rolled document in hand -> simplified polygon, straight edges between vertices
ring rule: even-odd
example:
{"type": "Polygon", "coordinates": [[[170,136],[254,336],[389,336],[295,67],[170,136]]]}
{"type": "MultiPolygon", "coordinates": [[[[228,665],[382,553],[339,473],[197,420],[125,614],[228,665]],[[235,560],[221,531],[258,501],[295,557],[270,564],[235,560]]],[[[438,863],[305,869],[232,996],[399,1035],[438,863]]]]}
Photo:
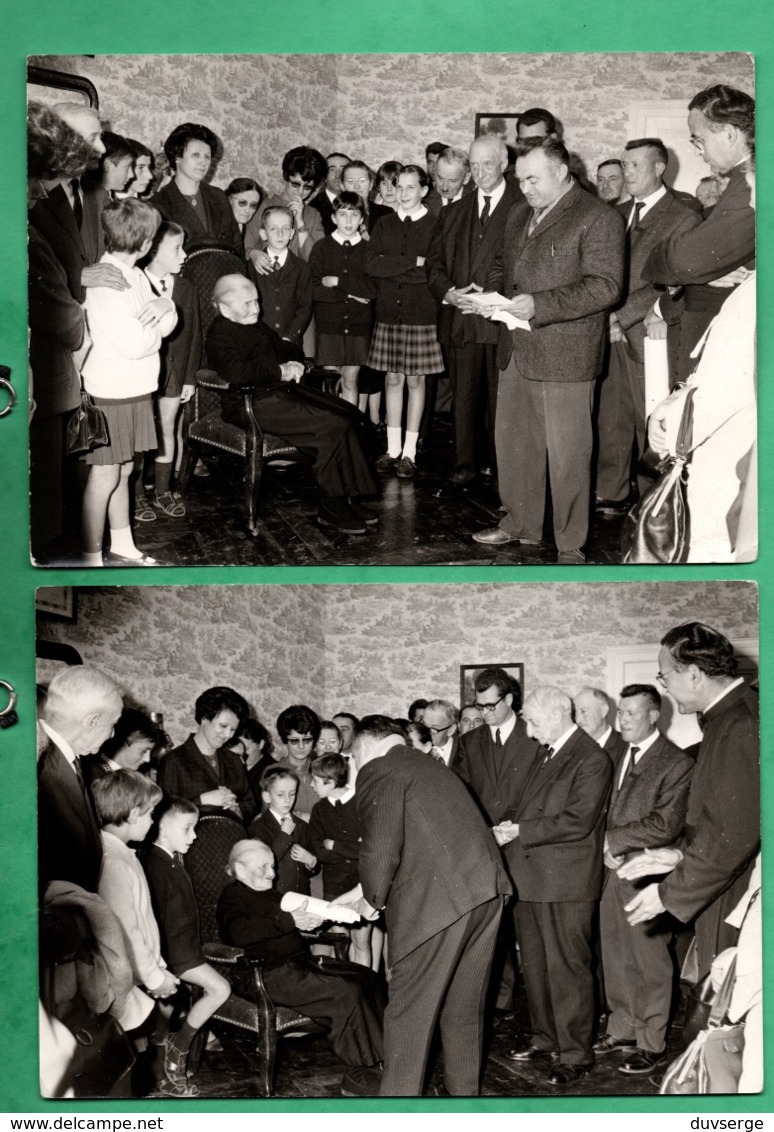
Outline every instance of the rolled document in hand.
{"type": "Polygon", "coordinates": [[[647,418],[656,406],[669,395],[669,369],[666,339],[651,339],[647,337],[644,340],[645,388],[645,413],[647,418]]]}
{"type": "Polygon", "coordinates": [[[288,892],[283,895],[281,902],[282,910],[291,913],[297,911],[305,904],[304,912],[322,919],[344,924],[356,924],[360,919],[359,913],[350,907],[294,892],[288,892]]]}

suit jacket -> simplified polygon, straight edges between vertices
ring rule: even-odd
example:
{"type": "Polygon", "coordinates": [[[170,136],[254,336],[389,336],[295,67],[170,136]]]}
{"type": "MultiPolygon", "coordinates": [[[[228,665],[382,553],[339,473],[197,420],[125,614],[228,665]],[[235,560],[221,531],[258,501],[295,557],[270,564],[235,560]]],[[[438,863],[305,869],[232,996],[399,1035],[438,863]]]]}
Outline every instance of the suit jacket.
{"type": "Polygon", "coordinates": [[[534,902],[593,901],[600,897],[603,875],[603,839],[613,771],[611,759],[585,732],[578,728],[545,766],[543,748],[537,753],[517,804],[505,817],[519,824],[519,836],[506,847],[506,855],[520,900],[534,902]]]}
{"type": "Polygon", "coordinates": [[[607,312],[621,297],[624,273],[624,224],[620,213],[574,184],[529,235],[529,227],[533,212],[526,200],[514,206],[508,217],[502,247],[487,278],[487,290],[498,290],[509,298],[520,293],[532,294],[536,307],[530,331],[518,329],[511,331],[501,324],[497,363],[504,370],[514,349],[518,351],[520,369],[528,379],[542,381],[592,381],[601,370],[607,329],[607,312]]]}
{"type": "Polygon", "coordinates": [[[264,322],[282,338],[287,338],[299,345],[312,317],[314,301],[314,285],[311,270],[307,262],[289,251],[285,262],[279,270],[266,275],[256,273],[255,280],[261,300],[261,316],[264,322]]]}
{"type": "Polygon", "coordinates": [[[223,810],[219,807],[200,805],[200,795],[223,785],[230,789],[236,796],[244,823],[249,822],[255,813],[256,805],[242,762],[238,755],[221,748],[217,753],[218,769],[216,773],[202,754],[192,734],[184,744],[170,751],[160,762],[157,777],[158,783],[168,794],[180,796],[188,799],[200,807],[202,813],[226,814],[239,820],[235,812],[223,810]]]}
{"type": "Polygon", "coordinates": [[[29,221],[46,240],[65,272],[70,292],[79,303],[84,299],[84,289],[81,285],[81,275],[83,268],[95,264],[102,253],[100,215],[105,196],[97,191],[86,191],[82,192],[83,222],[80,230],[76,222],[73,210],[61,185],[56,185],[45,199],[38,200],[29,213],[29,221]]]}
{"type": "Polygon", "coordinates": [[[619,791],[618,782],[628,744],[624,743],[624,751],[614,757],[613,786],[607,818],[607,839],[611,854],[618,856],[653,848],[673,845],[683,833],[688,792],[695,763],[664,736],[660,735],[628,772],[619,791]]]}
{"type": "Polygon", "coordinates": [[[398,744],[383,756],[372,760],[359,771],[357,783],[358,809],[363,828],[360,858],[360,879],[366,899],[376,908],[386,907],[391,963],[397,962],[481,904],[512,891],[496,844],[463,783],[435,760],[418,757],[416,752],[398,744]]]}
{"type": "MultiPolygon", "coordinates": [[[[630,232],[627,239],[626,271],[623,298],[616,310],[618,320],[625,332],[630,352],[637,361],[644,365],[644,340],[646,332],[643,320],[664,292],[657,290],[654,283],[642,273],[651,251],[671,235],[689,232],[701,224],[701,216],[686,206],[668,190],[666,194],[644,215],[638,227],[630,232]]],[[[632,200],[617,207],[626,221],[633,206],[632,200]]]]}
{"type": "Polygon", "coordinates": [[[315,853],[308,823],[294,816],[295,828],[291,833],[284,832],[275,816],[267,808],[262,814],[254,819],[249,828],[249,836],[263,842],[273,851],[277,864],[276,890],[283,894],[287,892],[298,892],[309,895],[310,891],[310,877],[318,872],[320,868],[319,863],[311,869],[291,856],[292,846],[297,844],[311,853],[315,853]]]}
{"type": "Polygon", "coordinates": [[[601,744],[603,750],[607,752],[613,760],[615,766],[617,756],[623,756],[627,749],[628,745],[617,730],[612,729],[611,734],[604,744],[601,744]]]}
{"type": "Polygon", "coordinates": [[[453,305],[442,305],[444,297],[450,289],[464,287],[473,282],[485,288],[488,274],[501,247],[509,211],[524,196],[516,184],[506,181],[504,193],[490,217],[481,241],[475,246],[472,238],[478,228],[478,195],[476,190],[463,196],[460,200],[442,208],[428,253],[426,264],[430,289],[438,304],[438,341],[445,345],[462,345],[468,342],[494,344],[498,341],[499,325],[479,315],[464,315],[453,305]]]}
{"type": "Polygon", "coordinates": [[[73,297],[66,272],[47,240],[35,227],[30,226],[28,250],[29,258],[29,280],[28,284],[30,337],[29,356],[37,415],[50,416],[70,411],[80,404],[80,378],[71,353],[84,343],[85,315],[79,302],[73,297]]]}
{"type": "Polygon", "coordinates": [[[183,385],[195,385],[196,371],[202,367],[203,351],[199,293],[195,286],[187,279],[177,276],[174,283],[173,298],[177,311],[177,323],[171,334],[162,339],[160,351],[160,371],[159,390],[162,395],[169,389],[168,396],[176,395],[183,385]]]}
{"type": "Polygon", "coordinates": [[[51,880],[65,880],[92,892],[97,892],[102,858],[102,845],[99,827],[90,797],[84,797],[75,773],[65,756],[53,742],[49,742],[38,762],[38,830],[39,876],[42,891],[51,880]]]}
{"type": "Polygon", "coordinates": [[[186,232],[185,247],[196,241],[211,239],[222,240],[241,254],[243,245],[241,233],[224,190],[202,183],[197,191],[202,201],[206,218],[205,223],[182,193],[173,179],[150,199],[150,203],[157,209],[164,219],[178,223],[186,232]]]}
{"type": "Polygon", "coordinates": [[[527,736],[526,726],[518,717],[515,726],[505,745],[498,767],[495,757],[495,749],[488,726],[484,724],[460,736],[458,751],[450,765],[467,785],[489,826],[499,824],[507,811],[516,805],[527,774],[531,768],[538,744],[527,736]]]}
{"type": "Polygon", "coordinates": [[[750,203],[750,191],[745,179],[746,164],[735,167],[731,172],[728,184],[711,213],[698,226],[686,231],[675,231],[664,241],[652,249],[643,266],[642,277],[664,285],[706,284],[741,266],[755,267],[755,213],[750,203]]]}
{"type": "Polygon", "coordinates": [[[733,689],[705,714],[705,728],[690,787],[683,844],[684,858],[659,886],[661,900],[669,911],[685,924],[701,913],[712,914],[719,925],[744,892],[760,843],[760,797],[758,696],[748,685],[742,684],[733,689]]]}
{"type": "Polygon", "coordinates": [[[155,845],[149,845],[142,855],[142,863],[148,883],[153,910],[159,930],[162,954],[170,970],[178,976],[205,962],[200,939],[198,910],[191,880],[182,862],[155,845]]]}

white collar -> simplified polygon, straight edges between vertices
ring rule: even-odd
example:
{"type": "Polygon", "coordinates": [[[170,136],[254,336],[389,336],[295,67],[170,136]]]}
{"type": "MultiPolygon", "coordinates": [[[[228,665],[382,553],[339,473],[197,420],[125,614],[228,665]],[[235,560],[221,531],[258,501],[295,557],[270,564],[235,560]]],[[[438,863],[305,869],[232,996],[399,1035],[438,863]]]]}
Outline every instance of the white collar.
{"type": "Polygon", "coordinates": [[[554,755],[563,747],[577,729],[577,725],[574,724],[556,739],[549,744],[549,745],[553,750],[554,755]]]}
{"type": "Polygon", "coordinates": [[[281,825],[285,817],[289,817],[293,820],[295,825],[296,820],[293,816],[292,812],[286,815],[280,815],[276,812],[272,806],[269,806],[269,811],[281,827],[281,825]]]}
{"type": "Polygon", "coordinates": [[[504,744],[510,736],[516,724],[517,717],[515,712],[512,712],[511,716],[505,720],[501,725],[488,725],[491,737],[494,743],[496,737],[495,733],[499,730],[501,743],[504,744]]]}
{"type": "Polygon", "coordinates": [[[40,719],[40,726],[64,756],[75,772],[75,763],[76,755],[69,743],[44,720],[40,719]]]}
{"type": "Polygon", "coordinates": [[[355,789],[354,785],[348,785],[343,794],[336,799],[328,798],[332,805],[343,804],[351,800],[355,793],[355,789]]]}
{"type": "Polygon", "coordinates": [[[637,747],[637,753],[634,757],[635,766],[642,756],[655,742],[659,736],[658,728],[654,728],[653,732],[644,739],[637,743],[629,744],[627,750],[627,756],[631,754],[632,747],[637,747]]]}
{"type": "Polygon", "coordinates": [[[428,210],[423,204],[415,212],[408,214],[403,211],[401,207],[398,208],[397,213],[398,218],[402,221],[407,218],[407,217],[413,221],[417,221],[427,215],[428,210]]]}
{"type": "Polygon", "coordinates": [[[339,244],[343,246],[346,241],[352,246],[354,246],[360,242],[362,238],[357,231],[352,237],[346,238],[342,236],[342,235],[337,228],[332,234],[332,238],[339,244]]]}
{"type": "Polygon", "coordinates": [[[280,267],[284,266],[289,253],[288,247],[286,247],[279,252],[275,252],[267,247],[266,253],[272,260],[276,259],[278,262],[280,267]]]}
{"type": "Polygon", "coordinates": [[[611,736],[613,731],[612,726],[608,725],[605,731],[597,740],[595,740],[600,747],[604,747],[605,743],[607,743],[611,736]]]}
{"type": "Polygon", "coordinates": [[[644,205],[640,211],[640,218],[648,213],[655,204],[667,194],[667,188],[662,184],[657,190],[643,198],[632,200],[632,206],[628,220],[632,223],[638,203],[644,205]]]}
{"type": "Polygon", "coordinates": [[[492,212],[504,194],[506,187],[506,180],[503,178],[498,186],[491,193],[485,194],[479,187],[477,190],[477,197],[478,209],[479,215],[484,205],[484,196],[489,196],[489,203],[490,213],[492,212]]]}
{"type": "Polygon", "coordinates": [[[725,697],[731,690],[744,683],[743,677],[737,677],[733,682],[725,687],[703,710],[703,714],[705,714],[725,697]]]}

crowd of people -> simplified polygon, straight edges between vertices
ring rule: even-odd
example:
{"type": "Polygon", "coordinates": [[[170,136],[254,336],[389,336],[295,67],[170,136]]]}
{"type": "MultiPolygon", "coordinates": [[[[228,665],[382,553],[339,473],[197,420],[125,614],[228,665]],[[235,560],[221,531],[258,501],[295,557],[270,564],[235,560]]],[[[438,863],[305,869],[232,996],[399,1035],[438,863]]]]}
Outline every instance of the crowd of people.
{"type": "MultiPolygon", "coordinates": [[[[692,561],[746,560],[755,555],[754,99],[742,91],[718,83],[696,94],[687,105],[690,140],[712,170],[692,196],[663,182],[670,155],[659,137],[621,138],[621,153],[600,163],[592,186],[549,110],[533,107],[519,116],[515,151],[493,132],[475,137],[468,151],[436,141],[426,147],[423,164],[387,160],[376,170],[344,153],[295,146],[282,158],[282,190],[269,194],[250,176],[238,176],[223,191],[207,181],[223,143],[206,125],[186,122],[171,130],[159,155],[141,142],[105,131],[96,112],[83,104],[30,105],[30,353],[35,409],[31,424],[33,551],[45,560],[62,535],[81,528],[80,563],[155,565],[133,541],[136,525],[184,515],[186,506],[173,477],[182,455],[181,408],[192,396],[197,368],[204,359],[235,387],[249,385],[257,422],[308,455],[319,490],[319,523],[353,535],[378,522],[378,475],[412,479],[433,454],[428,432],[439,374],[449,375],[455,458],[444,491],[459,492],[478,480],[495,485],[503,514],[497,526],[469,533],[486,546],[542,543],[549,482],[557,561],[582,564],[591,515],[625,515],[647,486],[647,442],[660,457],[674,450],[686,389],[695,386],[694,454],[688,472],[692,561]],[[203,344],[197,295],[181,272],[187,252],[205,239],[233,248],[245,270],[221,278],[214,297],[217,316],[203,344]],[[108,441],[78,456],[68,455],[67,427],[81,400],[81,386],[106,417],[108,441]],[[302,378],[310,363],[334,372],[339,396],[308,389],[302,378]],[[669,376],[653,413],[649,368],[657,370],[669,376]],[[383,437],[378,455],[370,425],[383,437]]],[[[243,421],[244,398],[224,395],[225,419],[243,421]]]]}
{"type": "MultiPolygon", "coordinates": [[[[501,667],[477,671],[473,702],[458,707],[442,697],[416,699],[405,718],[371,713],[358,701],[325,720],[309,705],[290,705],[276,719],[276,740],[239,692],[227,687],[209,687],[194,702],[194,731],[178,746],[139,708],[126,705],[116,680],[89,666],[68,667],[52,679],[40,709],[39,868],[42,920],[68,903],[88,910],[98,949],[110,953],[112,974],[102,1005],[126,1032],[135,1051],[134,1095],[196,1096],[189,1055],[193,1042],[232,993],[250,998],[256,983],[236,967],[217,969],[204,955],[200,923],[213,912],[221,940],[265,958],[264,983],[275,1004],[293,1007],[323,1025],[344,1071],[342,1095],[422,1096],[433,1034],[439,1030],[447,1095],[479,1094],[487,1028],[496,1009],[505,1017],[525,995],[533,1035],[506,1055],[515,1063],[544,1069],[547,1087],[570,1088],[604,1059],[624,1077],[657,1077],[665,1064],[679,953],[686,981],[697,982],[736,939],[754,894],[760,839],[758,695],[740,676],[732,644],[713,627],[689,621],[663,635],[655,683],[624,686],[616,703],[619,731],[609,721],[611,702],[601,689],[539,686],[521,702],[521,690],[501,667]],[[696,748],[682,751],[662,733],[660,684],[684,714],[698,713],[704,735],[696,748]],[[349,961],[330,959],[331,942],[308,937],[326,921],[308,907],[316,895],[359,914],[352,928],[336,927],[349,961]]],[[[748,924],[739,1015],[750,1015],[743,1087],[760,1088],[760,954],[748,924]]],[[[54,1096],[70,1087],[67,1031],[61,1059],[44,1046],[41,1069],[54,1096]]]]}

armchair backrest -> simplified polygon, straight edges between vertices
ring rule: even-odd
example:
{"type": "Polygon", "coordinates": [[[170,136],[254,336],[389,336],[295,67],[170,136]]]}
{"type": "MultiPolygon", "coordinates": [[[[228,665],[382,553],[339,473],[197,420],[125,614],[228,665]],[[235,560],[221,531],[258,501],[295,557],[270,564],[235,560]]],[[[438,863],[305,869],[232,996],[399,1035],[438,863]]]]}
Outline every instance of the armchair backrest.
{"type": "Polygon", "coordinates": [[[236,254],[228,244],[213,239],[192,244],[188,251],[186,261],[183,266],[181,274],[196,286],[199,296],[202,333],[204,340],[216,313],[212,303],[212,297],[215,285],[222,276],[230,274],[240,274],[247,276],[247,266],[243,258],[236,254]]]}

